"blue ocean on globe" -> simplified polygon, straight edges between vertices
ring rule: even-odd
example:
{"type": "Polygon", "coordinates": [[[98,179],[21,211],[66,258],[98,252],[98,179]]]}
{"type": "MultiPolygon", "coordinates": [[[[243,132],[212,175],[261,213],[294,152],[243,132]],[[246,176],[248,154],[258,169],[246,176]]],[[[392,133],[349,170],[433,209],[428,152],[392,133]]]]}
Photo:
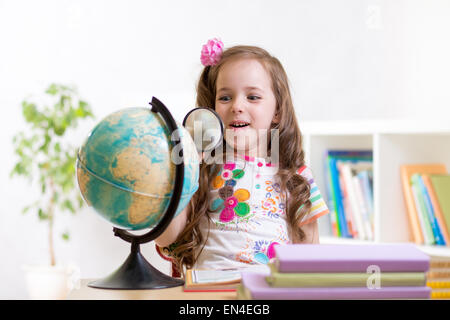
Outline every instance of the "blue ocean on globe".
{"type": "MultiPolygon", "coordinates": [[[[77,168],[77,177],[79,189],[86,203],[105,219],[117,227],[130,230],[137,230],[154,227],[162,218],[167,208],[174,189],[175,172],[178,150],[173,150],[170,133],[163,119],[158,113],[152,112],[150,108],[127,108],[110,114],[96,125],[78,151],[77,168]]],[[[180,133],[184,159],[184,178],[181,199],[176,211],[176,215],[182,211],[198,188],[199,168],[199,158],[193,141],[184,127],[177,123],[180,133]]]]}

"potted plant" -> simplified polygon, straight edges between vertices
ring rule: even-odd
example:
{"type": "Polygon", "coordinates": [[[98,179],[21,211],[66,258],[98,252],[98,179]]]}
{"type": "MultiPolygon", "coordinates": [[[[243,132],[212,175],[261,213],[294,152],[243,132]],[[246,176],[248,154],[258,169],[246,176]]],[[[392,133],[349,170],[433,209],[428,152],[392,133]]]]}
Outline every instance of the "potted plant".
{"type": "MultiPolygon", "coordinates": [[[[22,103],[22,114],[28,126],[26,130],[18,133],[13,139],[15,153],[18,159],[11,173],[11,178],[18,175],[39,183],[40,196],[39,200],[24,207],[22,213],[33,211],[36,213],[40,221],[47,222],[48,228],[49,266],[25,266],[28,291],[31,298],[44,299],[54,299],[65,298],[69,290],[67,285],[68,277],[72,270],[57,264],[54,246],[54,224],[55,214],[64,211],[68,211],[75,214],[84,204],[79,193],[76,189],[75,173],[76,157],[77,150],[69,144],[67,132],[71,129],[76,128],[80,120],[94,116],[88,103],[80,99],[75,89],[71,87],[58,84],[51,84],[46,90],[44,95],[38,97],[40,102],[26,98],[22,103]]],[[[69,240],[69,232],[65,232],[61,235],[63,240],[69,240]]]]}

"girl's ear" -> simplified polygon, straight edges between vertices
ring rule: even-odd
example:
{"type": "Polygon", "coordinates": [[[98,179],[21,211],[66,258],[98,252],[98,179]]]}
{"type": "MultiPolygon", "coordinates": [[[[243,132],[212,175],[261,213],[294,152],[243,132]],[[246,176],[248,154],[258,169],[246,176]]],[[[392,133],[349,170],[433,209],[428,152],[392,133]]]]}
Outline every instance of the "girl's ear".
{"type": "Polygon", "coordinates": [[[280,116],[278,111],[276,111],[273,118],[272,123],[277,124],[280,122],[280,116]]]}
{"type": "Polygon", "coordinates": [[[279,117],[280,118],[278,114],[275,114],[272,120],[271,125],[271,129],[273,129],[278,128],[280,121],[279,117]]]}

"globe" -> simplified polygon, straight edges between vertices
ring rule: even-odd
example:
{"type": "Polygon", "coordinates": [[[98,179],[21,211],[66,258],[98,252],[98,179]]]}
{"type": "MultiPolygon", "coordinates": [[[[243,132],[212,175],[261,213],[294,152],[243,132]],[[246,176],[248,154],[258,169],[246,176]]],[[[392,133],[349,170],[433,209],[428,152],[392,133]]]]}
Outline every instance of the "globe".
{"type": "MultiPolygon", "coordinates": [[[[154,227],[162,219],[170,201],[174,187],[176,160],[180,161],[179,151],[172,147],[170,131],[160,115],[149,108],[127,108],[110,114],[96,125],[80,148],[78,154],[76,174],[80,191],[86,203],[91,207],[101,216],[115,226],[128,230],[137,230],[154,227]]],[[[186,207],[189,201],[198,188],[199,158],[195,145],[187,130],[177,123],[183,153],[184,175],[181,198],[175,213],[175,217],[186,207]]]]}

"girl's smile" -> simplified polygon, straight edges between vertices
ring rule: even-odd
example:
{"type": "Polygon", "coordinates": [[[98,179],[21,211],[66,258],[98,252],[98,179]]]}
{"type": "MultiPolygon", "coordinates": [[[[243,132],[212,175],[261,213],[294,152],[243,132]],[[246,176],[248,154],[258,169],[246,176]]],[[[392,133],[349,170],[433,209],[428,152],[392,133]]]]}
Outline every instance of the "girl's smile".
{"type": "Polygon", "coordinates": [[[231,121],[231,122],[227,127],[227,129],[230,129],[234,131],[241,131],[245,129],[249,128],[250,124],[250,122],[242,120],[233,120],[235,121],[231,121]]]}

